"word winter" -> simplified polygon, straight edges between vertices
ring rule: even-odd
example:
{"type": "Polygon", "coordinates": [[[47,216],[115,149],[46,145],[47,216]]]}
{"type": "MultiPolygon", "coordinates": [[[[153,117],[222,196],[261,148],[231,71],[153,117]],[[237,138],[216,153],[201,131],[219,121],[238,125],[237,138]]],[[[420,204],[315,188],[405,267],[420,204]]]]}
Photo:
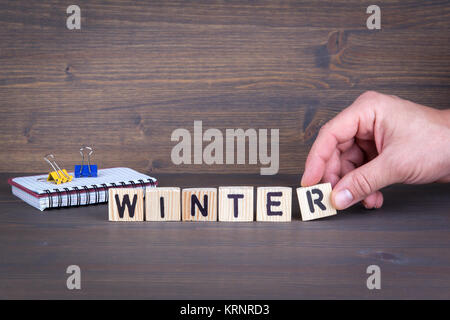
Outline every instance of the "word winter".
{"type": "Polygon", "coordinates": [[[237,155],[237,164],[246,164],[246,140],[248,140],[248,164],[257,164],[258,156],[260,164],[269,166],[260,169],[260,175],[273,175],[278,173],[279,167],[279,129],[271,129],[270,132],[270,156],[268,150],[268,129],[259,129],[258,132],[254,129],[225,129],[225,141],[222,133],[219,129],[213,128],[207,129],[203,134],[202,121],[194,121],[193,147],[191,133],[186,129],[180,128],[173,131],[170,140],[179,142],[173,148],[171,154],[171,160],[176,165],[192,163],[192,146],[193,148],[193,164],[200,164],[204,163],[208,165],[219,164],[235,164],[235,155],[237,155]],[[203,150],[203,142],[211,142],[206,146],[203,150]],[[226,157],[224,162],[224,143],[225,145],[226,157]]]}
{"type": "MultiPolygon", "coordinates": [[[[182,190],[178,187],[150,188],[145,189],[139,188],[109,188],[109,201],[108,208],[110,221],[227,221],[231,222],[248,221],[254,221],[254,186],[222,186],[218,188],[188,188],[182,190]]],[[[256,192],[256,221],[282,222],[291,221],[292,213],[291,207],[292,199],[292,187],[257,187],[256,192]]],[[[303,221],[307,221],[334,215],[336,211],[330,202],[331,184],[326,183],[309,187],[297,188],[297,195],[303,221]]]]}

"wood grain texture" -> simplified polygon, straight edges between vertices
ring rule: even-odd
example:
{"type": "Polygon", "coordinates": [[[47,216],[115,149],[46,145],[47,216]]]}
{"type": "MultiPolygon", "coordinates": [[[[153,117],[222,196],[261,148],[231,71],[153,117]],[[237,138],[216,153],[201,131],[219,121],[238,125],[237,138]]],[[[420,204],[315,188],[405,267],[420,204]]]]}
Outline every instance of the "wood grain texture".
{"type": "Polygon", "coordinates": [[[254,186],[242,186],[238,187],[226,186],[228,187],[222,186],[219,189],[219,196],[218,211],[219,221],[237,222],[238,221],[254,221],[254,186]],[[235,195],[242,196],[242,198],[229,198],[228,195],[237,196],[235,195]],[[235,209],[237,212],[237,218],[235,215],[235,209]],[[235,208],[235,203],[237,200],[237,205],[235,208]]]}
{"type": "Polygon", "coordinates": [[[147,188],[145,196],[145,206],[146,210],[145,215],[145,221],[181,221],[181,193],[180,188],[176,187],[158,187],[156,188],[147,188]],[[163,207],[164,218],[162,217],[161,210],[161,199],[162,197],[164,202],[163,207]]]}
{"type": "Polygon", "coordinates": [[[217,188],[187,188],[182,190],[182,221],[217,221],[217,188]],[[205,211],[204,215],[200,210],[199,205],[194,204],[195,209],[194,210],[195,214],[192,216],[192,207],[193,203],[192,201],[193,197],[197,199],[199,203],[205,211]]]}
{"type": "MultiPolygon", "coordinates": [[[[450,299],[450,184],[438,184],[415,186],[396,185],[383,190],[384,202],[382,209],[369,210],[357,205],[335,216],[305,223],[297,215],[291,223],[110,223],[104,218],[108,205],[99,205],[47,210],[42,213],[13,196],[8,185],[3,183],[0,188],[0,299],[76,299],[189,299],[316,299],[320,298],[349,299],[450,299]],[[82,290],[66,290],[66,267],[74,264],[80,265],[82,275],[82,290]],[[373,264],[380,266],[382,274],[382,290],[368,290],[366,268],[373,264]]],[[[275,185],[298,186],[299,175],[278,175],[273,178],[247,174],[201,175],[158,174],[158,179],[161,187],[177,185],[183,187],[222,185],[275,185]]],[[[1,182],[17,174],[0,174],[1,182]]],[[[293,212],[298,214],[298,203],[293,201],[293,212]]]]}
{"type": "Polygon", "coordinates": [[[286,222],[291,221],[292,217],[292,187],[257,187],[257,194],[256,221],[277,222],[286,222]]]}
{"type": "Polygon", "coordinates": [[[108,211],[109,221],[123,221],[127,222],[132,221],[144,221],[144,190],[140,188],[111,188],[107,191],[109,192],[108,211]],[[118,208],[123,208],[122,211],[118,208]]]}
{"type": "Polygon", "coordinates": [[[332,188],[330,183],[324,183],[308,187],[302,187],[296,189],[301,215],[302,220],[305,221],[313,220],[330,216],[338,214],[331,202],[331,196],[332,188]],[[325,210],[313,201],[319,200],[321,205],[325,207],[325,210]],[[310,192],[310,198],[308,198],[307,192],[310,192]],[[317,190],[322,193],[317,193],[317,190]]]}
{"type": "Polygon", "coordinates": [[[366,90],[377,90],[438,108],[450,108],[450,25],[448,1],[378,1],[382,11],[382,30],[372,31],[366,29],[366,8],[373,2],[354,0],[322,1],[253,1],[249,4],[241,1],[213,2],[209,1],[134,1],[130,0],[96,1],[79,0],[82,22],[80,31],[68,31],[65,25],[67,3],[56,1],[4,0],[0,5],[0,171],[20,172],[26,170],[38,173],[49,170],[42,156],[52,151],[67,169],[80,162],[78,150],[84,144],[94,146],[93,162],[101,168],[126,165],[143,172],[259,172],[259,165],[174,165],[169,156],[174,144],[169,137],[177,127],[192,130],[193,120],[203,120],[204,128],[280,128],[280,173],[301,173],[310,146],[321,126],[366,90]]]}

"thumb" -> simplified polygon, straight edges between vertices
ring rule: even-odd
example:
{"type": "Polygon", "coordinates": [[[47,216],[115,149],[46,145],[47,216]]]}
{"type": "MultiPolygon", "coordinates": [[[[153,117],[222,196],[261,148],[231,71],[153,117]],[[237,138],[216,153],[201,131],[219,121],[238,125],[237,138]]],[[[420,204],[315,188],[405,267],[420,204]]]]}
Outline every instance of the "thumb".
{"type": "Polygon", "coordinates": [[[331,198],[334,206],[339,210],[345,209],[367,197],[369,195],[382,188],[395,182],[393,176],[385,158],[382,154],[378,156],[362,166],[355,169],[346,174],[335,186],[332,192],[331,198]]]}

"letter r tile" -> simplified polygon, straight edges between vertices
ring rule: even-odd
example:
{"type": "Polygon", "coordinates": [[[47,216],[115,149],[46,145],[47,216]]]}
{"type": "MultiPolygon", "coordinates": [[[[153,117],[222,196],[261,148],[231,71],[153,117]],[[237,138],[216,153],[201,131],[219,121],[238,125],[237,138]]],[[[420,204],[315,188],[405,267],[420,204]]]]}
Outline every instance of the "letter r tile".
{"type": "Polygon", "coordinates": [[[297,188],[297,194],[300,208],[301,212],[301,216],[303,221],[307,221],[321,218],[337,214],[336,209],[332,206],[331,201],[331,195],[332,189],[330,183],[323,183],[325,184],[320,184],[309,187],[305,187],[297,188]]]}

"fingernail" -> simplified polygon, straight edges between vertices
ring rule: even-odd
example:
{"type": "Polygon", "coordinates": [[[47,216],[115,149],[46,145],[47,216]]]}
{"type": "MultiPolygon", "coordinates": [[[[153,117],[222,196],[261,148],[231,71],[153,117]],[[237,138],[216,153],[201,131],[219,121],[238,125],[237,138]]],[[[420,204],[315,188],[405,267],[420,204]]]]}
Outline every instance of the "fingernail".
{"type": "Polygon", "coordinates": [[[345,189],[340,191],[335,195],[334,199],[334,203],[337,209],[344,209],[350,205],[353,200],[353,197],[351,193],[348,189],[345,189]]]}

